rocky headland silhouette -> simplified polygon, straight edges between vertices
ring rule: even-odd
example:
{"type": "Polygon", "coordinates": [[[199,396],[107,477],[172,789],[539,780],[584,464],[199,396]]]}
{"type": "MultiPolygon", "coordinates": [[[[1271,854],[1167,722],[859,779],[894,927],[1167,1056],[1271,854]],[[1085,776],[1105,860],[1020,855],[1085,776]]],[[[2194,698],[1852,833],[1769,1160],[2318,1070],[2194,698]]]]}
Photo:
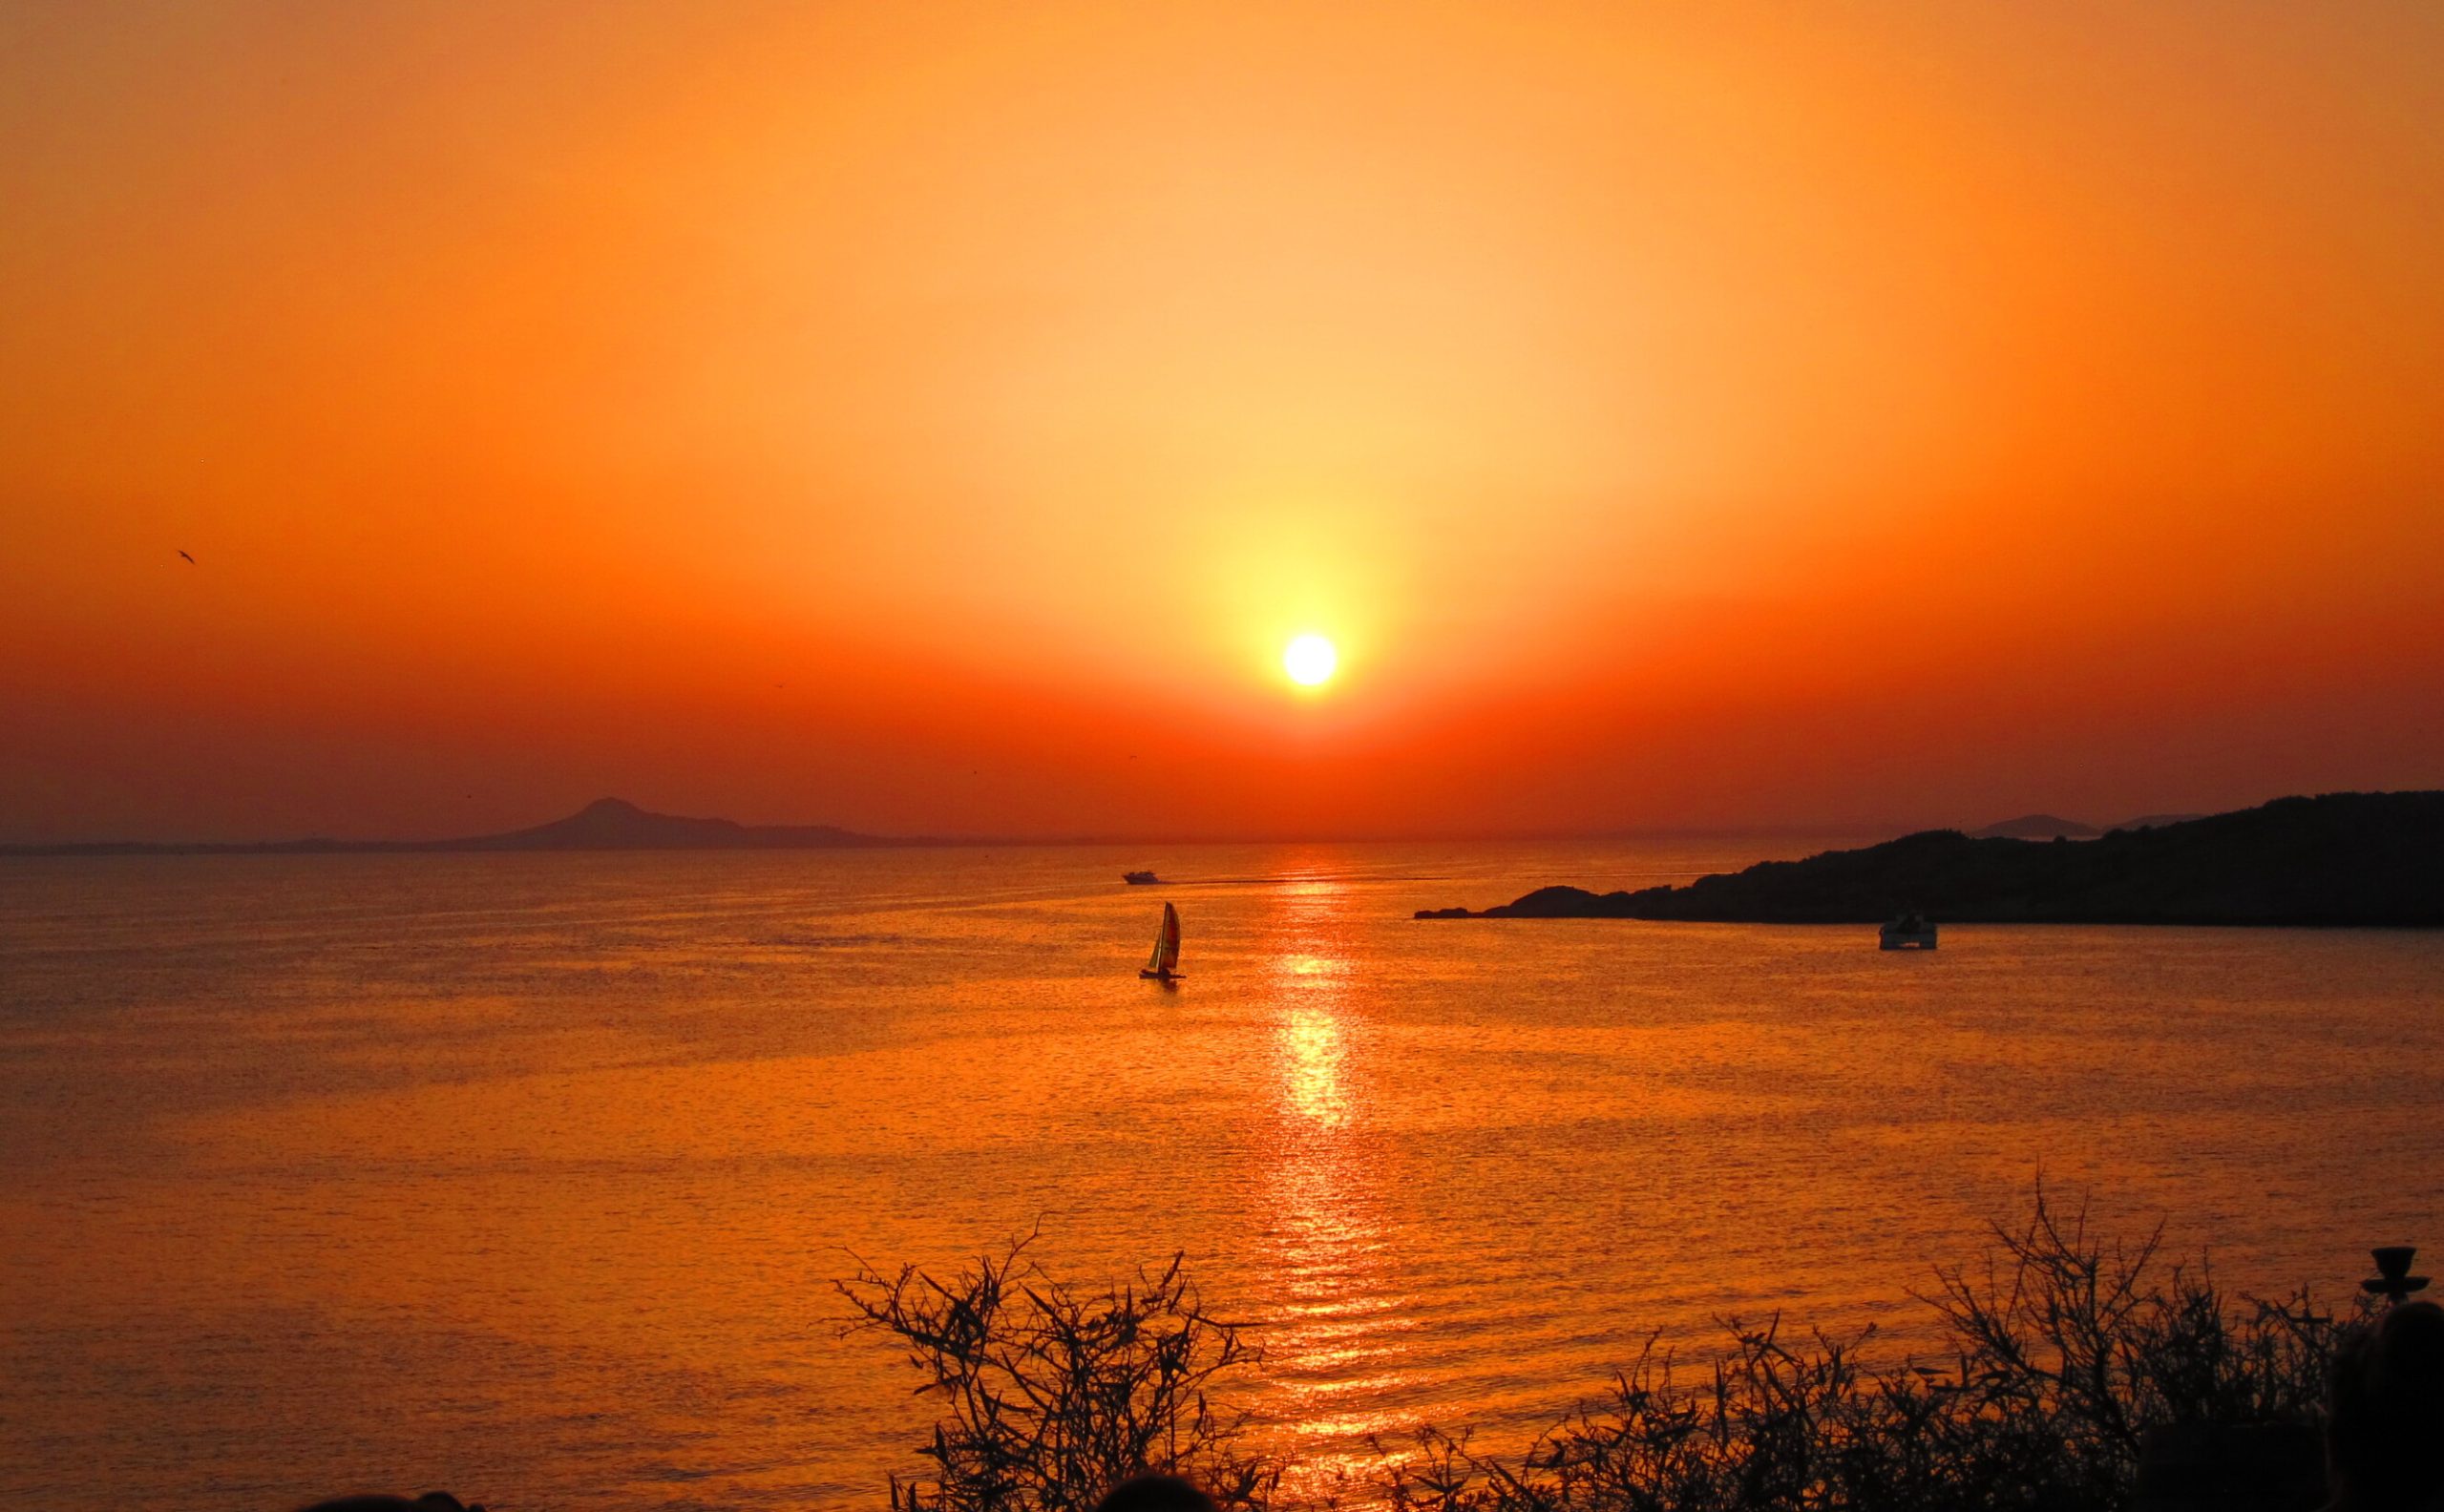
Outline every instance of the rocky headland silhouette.
{"type": "Polygon", "coordinates": [[[39,855],[105,854],[333,853],[634,850],[706,850],[837,849],[936,845],[939,841],[876,836],[830,826],[747,826],[727,819],[677,816],[651,812],[621,798],[602,798],[566,817],[518,830],[429,841],[309,839],[233,843],[111,842],[0,847],[0,854],[39,855]]]}
{"type": "Polygon", "coordinates": [[[2216,925],[2444,926],[2444,790],[2283,798],[2250,809],[2149,827],[2118,829],[2086,841],[1976,837],[1954,830],[1928,830],[1871,847],[1759,865],[1686,884],[1600,894],[1570,886],[1544,887],[1502,907],[1418,911],[1418,918],[1600,918],[1756,923],[1874,923],[1911,910],[1942,922],[2142,923],[2216,925]]]}

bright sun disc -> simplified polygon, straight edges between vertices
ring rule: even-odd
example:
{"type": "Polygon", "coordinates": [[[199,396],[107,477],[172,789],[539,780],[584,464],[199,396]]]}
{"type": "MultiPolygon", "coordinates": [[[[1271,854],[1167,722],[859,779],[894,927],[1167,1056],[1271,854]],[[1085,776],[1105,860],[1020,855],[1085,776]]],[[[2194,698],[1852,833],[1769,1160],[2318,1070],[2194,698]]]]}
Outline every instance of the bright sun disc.
{"type": "Polygon", "coordinates": [[[1332,643],[1321,636],[1308,634],[1296,637],[1286,647],[1283,658],[1284,667],[1291,679],[1301,684],[1310,686],[1320,684],[1332,676],[1337,664],[1337,654],[1332,643]]]}

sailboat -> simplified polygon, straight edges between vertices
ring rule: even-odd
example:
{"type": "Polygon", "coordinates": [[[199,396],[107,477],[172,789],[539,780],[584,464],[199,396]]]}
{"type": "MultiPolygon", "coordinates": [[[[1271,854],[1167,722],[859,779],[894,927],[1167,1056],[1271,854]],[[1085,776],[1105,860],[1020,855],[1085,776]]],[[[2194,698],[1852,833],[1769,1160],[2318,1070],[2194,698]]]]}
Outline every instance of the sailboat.
{"type": "Polygon", "coordinates": [[[1181,932],[1177,912],[1172,904],[1166,902],[1156,939],[1147,966],[1141,972],[1141,977],[1168,982],[1178,979],[1176,968],[1180,953],[1181,932]]]}

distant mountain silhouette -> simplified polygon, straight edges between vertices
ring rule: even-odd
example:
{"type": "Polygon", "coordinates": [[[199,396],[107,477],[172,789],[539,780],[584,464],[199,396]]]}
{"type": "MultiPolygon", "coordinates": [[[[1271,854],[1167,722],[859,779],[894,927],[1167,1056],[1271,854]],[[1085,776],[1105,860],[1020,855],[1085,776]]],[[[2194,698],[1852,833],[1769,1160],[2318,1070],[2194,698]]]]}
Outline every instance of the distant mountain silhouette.
{"type": "Polygon", "coordinates": [[[619,798],[602,798],[569,817],[524,830],[440,844],[450,850],[483,850],[828,849],[884,846],[902,843],[829,826],[745,826],[727,819],[685,817],[653,813],[619,798]]]}
{"type": "Polygon", "coordinates": [[[2006,838],[2050,840],[2056,838],[2092,838],[2103,832],[2093,827],[2053,815],[2036,813],[2003,821],[1970,832],[1971,838],[2006,838]]]}
{"type": "Polygon", "coordinates": [[[2082,844],[1973,837],[1952,830],[1927,831],[1862,850],[1827,852],[1795,862],[1769,862],[1681,886],[1597,894],[1573,887],[1548,887],[1480,914],[1462,909],[1421,911],[1417,917],[1589,917],[1767,923],[1871,923],[1915,909],[1941,922],[2011,922],[2444,926],[2444,791],[2286,797],[2255,808],[2146,829],[2121,829],[2082,844]]]}
{"type": "Polygon", "coordinates": [[[2134,830],[2161,827],[2192,821],[2209,816],[2194,812],[2179,812],[2141,815],[2109,827],[2113,830],[2134,830]]]}
{"type": "Polygon", "coordinates": [[[348,841],[318,838],[277,842],[205,844],[133,842],[0,847],[0,854],[327,853],[393,852],[846,849],[938,844],[932,840],[879,837],[828,826],[744,826],[728,819],[683,817],[650,812],[620,798],[603,798],[562,819],[520,830],[435,841],[348,841]]]}

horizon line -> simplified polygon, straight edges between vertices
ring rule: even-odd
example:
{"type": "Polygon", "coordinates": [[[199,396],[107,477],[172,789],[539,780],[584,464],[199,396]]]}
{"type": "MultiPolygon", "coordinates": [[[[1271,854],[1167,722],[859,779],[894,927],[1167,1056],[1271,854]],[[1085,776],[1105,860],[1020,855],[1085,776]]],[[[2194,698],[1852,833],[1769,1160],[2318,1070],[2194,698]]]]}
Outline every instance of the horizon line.
{"type": "MultiPolygon", "coordinates": [[[[1344,833],[1276,831],[1231,834],[1215,833],[891,834],[868,832],[828,823],[748,823],[724,817],[662,813],[614,796],[593,800],[560,818],[511,830],[424,838],[356,837],[312,834],[278,839],[200,840],[197,839],[0,840],[0,855],[263,853],[447,853],[457,851],[796,850],[1054,848],[1257,845],[1576,843],[1637,840],[1787,838],[1858,840],[1870,836],[1896,837],[1944,829],[1972,834],[2024,818],[2061,818],[2041,809],[1979,826],[1908,823],[1892,819],[1769,823],[1618,825],[1596,828],[1535,828],[1344,833]],[[626,810],[643,819],[727,827],[747,835],[781,830],[828,831],[844,839],[833,845],[606,844],[504,846],[496,842],[556,829],[606,807],[626,810]]],[[[2104,832],[2118,826],[2065,821],[2104,832]]]]}
{"type": "MultiPolygon", "coordinates": [[[[820,850],[1161,846],[1560,843],[1615,840],[1794,837],[1853,839],[1871,834],[1901,835],[1960,826],[1894,824],[1846,825],[1813,822],[1788,825],[1764,824],[1623,827],[1596,830],[1543,830],[1351,833],[1267,832],[1252,834],[888,834],[854,831],[854,843],[826,846],[678,846],[646,844],[530,848],[526,853],[594,850],[820,850]]],[[[477,847],[496,835],[457,835],[428,838],[358,837],[309,834],[278,839],[104,839],[0,841],[0,856],[131,853],[463,853],[474,850],[521,854],[519,848],[477,847]]],[[[748,829],[827,829],[836,825],[744,825],[748,829]]]]}

